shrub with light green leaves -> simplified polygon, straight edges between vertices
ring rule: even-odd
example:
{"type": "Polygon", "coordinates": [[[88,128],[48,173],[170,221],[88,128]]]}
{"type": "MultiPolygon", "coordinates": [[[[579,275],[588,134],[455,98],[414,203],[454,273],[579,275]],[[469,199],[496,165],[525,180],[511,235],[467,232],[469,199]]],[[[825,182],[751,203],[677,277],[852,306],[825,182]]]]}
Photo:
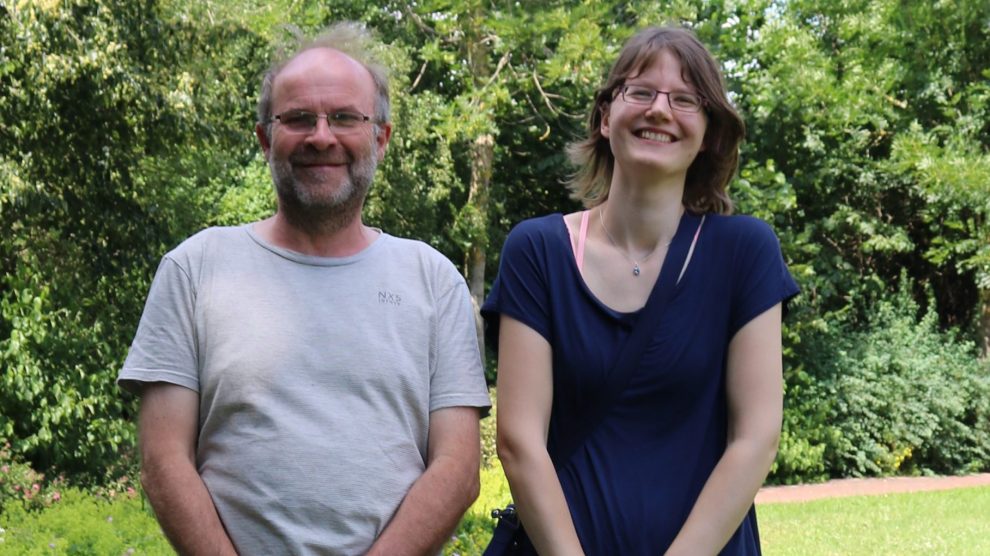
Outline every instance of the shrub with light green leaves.
{"type": "Polygon", "coordinates": [[[496,458],[487,467],[483,467],[481,471],[481,491],[479,497],[466,513],[454,534],[444,549],[444,554],[448,556],[460,555],[465,556],[482,554],[491,538],[496,522],[491,516],[492,509],[503,508],[511,502],[511,494],[500,463],[496,458]]]}
{"type": "Polygon", "coordinates": [[[18,505],[13,505],[0,518],[0,552],[7,554],[30,555],[70,554],[117,555],[137,554],[148,555],[175,555],[149,508],[136,493],[105,499],[71,487],[64,491],[59,502],[42,511],[28,511],[18,505]]]}
{"type": "Polygon", "coordinates": [[[444,550],[446,556],[482,554],[490,539],[496,522],[491,516],[492,509],[503,508],[511,502],[511,494],[500,462],[496,453],[496,433],[497,391],[493,386],[489,391],[493,405],[489,416],[481,420],[482,467],[480,473],[481,490],[477,499],[465,514],[444,550]]]}

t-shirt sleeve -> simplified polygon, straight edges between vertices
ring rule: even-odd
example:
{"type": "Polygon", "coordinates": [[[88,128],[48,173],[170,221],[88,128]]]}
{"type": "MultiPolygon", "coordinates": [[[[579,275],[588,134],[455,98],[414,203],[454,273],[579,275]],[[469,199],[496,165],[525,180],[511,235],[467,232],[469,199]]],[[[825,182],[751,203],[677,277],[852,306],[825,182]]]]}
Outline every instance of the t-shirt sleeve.
{"type": "Polygon", "coordinates": [[[145,383],[156,382],[168,382],[199,391],[197,346],[194,322],[194,290],[189,276],[171,256],[167,255],[161,261],[152,284],[139,325],[127,357],[117,379],[118,385],[129,392],[140,393],[145,383]]]}
{"type": "Polygon", "coordinates": [[[782,302],[785,315],[787,310],[787,302],[799,292],[799,288],[790,273],[784,261],[778,239],[768,224],[755,218],[745,218],[745,226],[739,231],[739,237],[734,258],[734,283],[732,291],[733,302],[730,318],[730,338],[747,323],[778,303],[782,302]]]}
{"type": "Polygon", "coordinates": [[[481,311],[486,323],[486,338],[490,345],[497,347],[499,318],[504,314],[530,327],[551,342],[549,290],[545,256],[545,236],[539,233],[534,221],[526,221],[515,227],[508,236],[503,247],[498,274],[481,311]]]}
{"type": "Polygon", "coordinates": [[[447,407],[462,406],[488,408],[491,404],[486,386],[478,342],[474,308],[464,279],[451,264],[445,261],[448,286],[437,301],[437,328],[433,337],[434,364],[431,369],[430,388],[430,411],[447,407]]]}

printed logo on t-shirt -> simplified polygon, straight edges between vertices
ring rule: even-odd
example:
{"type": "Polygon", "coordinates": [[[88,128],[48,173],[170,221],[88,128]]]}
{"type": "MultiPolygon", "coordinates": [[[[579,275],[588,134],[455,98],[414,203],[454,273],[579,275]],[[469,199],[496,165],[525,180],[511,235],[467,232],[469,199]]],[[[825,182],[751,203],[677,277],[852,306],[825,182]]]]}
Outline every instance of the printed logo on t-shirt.
{"type": "Polygon", "coordinates": [[[384,304],[388,304],[398,306],[401,304],[401,296],[395,293],[386,291],[378,291],[378,297],[379,303],[384,304]]]}

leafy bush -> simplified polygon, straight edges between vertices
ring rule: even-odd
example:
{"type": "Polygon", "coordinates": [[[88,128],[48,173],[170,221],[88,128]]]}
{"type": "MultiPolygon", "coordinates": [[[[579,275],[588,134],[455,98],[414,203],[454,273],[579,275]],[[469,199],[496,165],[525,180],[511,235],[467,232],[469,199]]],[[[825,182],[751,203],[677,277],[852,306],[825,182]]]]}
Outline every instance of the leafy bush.
{"type": "Polygon", "coordinates": [[[511,494],[500,462],[495,451],[496,435],[497,391],[494,387],[490,389],[492,404],[491,414],[481,422],[482,465],[480,475],[481,487],[479,497],[466,513],[444,550],[446,556],[482,554],[491,537],[496,521],[490,516],[493,509],[502,508],[511,502],[511,494]]]}
{"type": "Polygon", "coordinates": [[[444,554],[448,556],[459,555],[473,555],[482,554],[491,538],[496,521],[490,516],[493,509],[505,507],[511,500],[511,494],[500,463],[496,458],[488,466],[481,469],[481,491],[479,497],[466,513],[451,539],[445,547],[444,554]]]}
{"type": "Polygon", "coordinates": [[[17,505],[12,506],[0,518],[0,551],[11,554],[120,555],[136,554],[159,555],[175,555],[162,533],[151,511],[136,493],[117,497],[112,500],[94,496],[80,489],[68,488],[63,492],[61,501],[40,512],[31,512],[17,505]]]}
{"type": "Polygon", "coordinates": [[[201,226],[219,198],[219,191],[235,180],[253,156],[251,101],[242,91],[261,62],[253,49],[262,39],[235,26],[206,25],[197,20],[170,18],[161,2],[89,0],[85,2],[0,2],[0,91],[0,271],[0,435],[38,471],[63,473],[72,480],[94,485],[136,440],[130,420],[136,407],[134,399],[122,397],[114,382],[136,326],[152,275],[162,253],[201,226]]]}
{"type": "Polygon", "coordinates": [[[496,449],[496,437],[497,393],[495,387],[489,387],[489,394],[492,401],[492,406],[489,415],[480,421],[481,453],[481,458],[482,468],[485,469],[498,464],[496,449]]]}
{"type": "Polygon", "coordinates": [[[785,342],[785,362],[784,371],[785,389],[783,423],[778,453],[767,480],[770,484],[792,484],[825,481],[830,475],[825,459],[826,446],[833,444],[839,433],[829,417],[831,399],[820,397],[818,390],[818,379],[811,374],[816,368],[808,363],[822,357],[830,357],[829,351],[833,337],[832,330],[824,320],[819,318],[805,307],[799,307],[788,319],[788,326],[784,328],[785,342]]]}
{"type": "Polygon", "coordinates": [[[897,294],[874,303],[862,323],[849,315],[822,329],[816,337],[806,336],[806,345],[802,347],[805,373],[797,375],[788,388],[790,398],[774,480],[789,483],[786,473],[805,475],[825,472],[836,477],[926,473],[955,474],[990,469],[990,369],[978,357],[974,344],[957,339],[952,331],[941,331],[936,313],[930,309],[919,318],[920,308],[911,296],[911,282],[903,277],[897,294]]]}
{"type": "Polygon", "coordinates": [[[19,506],[26,510],[37,510],[47,507],[60,500],[61,494],[59,489],[63,487],[64,481],[60,478],[46,482],[44,474],[37,472],[11,452],[10,443],[4,443],[0,451],[0,516],[7,509],[14,506],[19,506]]]}

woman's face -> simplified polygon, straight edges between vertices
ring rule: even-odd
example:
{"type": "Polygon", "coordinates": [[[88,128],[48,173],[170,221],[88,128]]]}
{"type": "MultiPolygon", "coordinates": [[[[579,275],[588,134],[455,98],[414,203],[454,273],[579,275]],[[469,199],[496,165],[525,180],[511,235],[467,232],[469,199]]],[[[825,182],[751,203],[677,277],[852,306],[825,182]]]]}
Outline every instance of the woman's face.
{"type": "Polygon", "coordinates": [[[691,97],[698,92],[692,84],[683,79],[681,61],[670,51],[665,49],[659,52],[654,61],[640,72],[627,78],[604,113],[601,126],[601,134],[609,140],[615,163],[615,177],[622,179],[679,178],[683,182],[689,167],[699,152],[704,149],[704,138],[707,125],[707,116],[703,108],[692,113],[691,97]]]}

